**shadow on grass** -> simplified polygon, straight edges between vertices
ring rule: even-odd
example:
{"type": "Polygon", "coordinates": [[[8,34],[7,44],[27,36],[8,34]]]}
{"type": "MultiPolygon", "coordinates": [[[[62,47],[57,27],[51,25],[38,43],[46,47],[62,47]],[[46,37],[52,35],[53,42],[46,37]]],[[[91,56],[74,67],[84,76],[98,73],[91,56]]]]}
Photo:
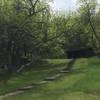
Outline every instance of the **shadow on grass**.
{"type": "Polygon", "coordinates": [[[12,74],[7,72],[3,73],[0,73],[0,83],[6,84],[9,80],[13,78],[14,80],[14,76],[16,78],[24,77],[22,78],[27,77],[33,77],[34,74],[36,78],[37,76],[37,78],[41,76],[41,77],[47,75],[48,76],[49,75],[53,75],[60,71],[65,65],[67,63],[63,62],[59,63],[54,63],[44,60],[40,62],[39,62],[35,65],[36,62],[33,64],[24,69],[22,72],[17,74],[17,73],[12,74]],[[27,76],[25,73],[27,73],[28,72],[27,76]],[[29,76],[30,75],[32,76],[29,76]]]}
{"type": "Polygon", "coordinates": [[[36,63],[31,64],[31,65],[24,70],[25,71],[33,70],[37,70],[41,71],[44,70],[48,70],[52,69],[65,67],[67,62],[56,63],[52,63],[48,61],[44,60],[43,61],[36,63]]]}
{"type": "Polygon", "coordinates": [[[74,69],[69,73],[73,75],[73,74],[77,74],[86,73],[88,72],[88,69],[84,68],[79,68],[81,69],[74,69]]]}
{"type": "Polygon", "coordinates": [[[8,72],[3,72],[5,73],[0,73],[0,84],[2,84],[6,85],[8,81],[12,76],[12,74],[8,72]]]}

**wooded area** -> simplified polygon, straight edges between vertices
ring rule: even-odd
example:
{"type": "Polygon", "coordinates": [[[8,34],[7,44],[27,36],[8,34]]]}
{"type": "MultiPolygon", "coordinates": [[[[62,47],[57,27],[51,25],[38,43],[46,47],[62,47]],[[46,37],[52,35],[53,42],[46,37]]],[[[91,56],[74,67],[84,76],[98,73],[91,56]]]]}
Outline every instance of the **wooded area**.
{"type": "Polygon", "coordinates": [[[66,13],[67,12],[61,13],[57,13],[52,10],[49,4],[53,0],[45,0],[47,1],[39,0],[0,0],[0,71],[1,75],[17,73],[24,70],[24,69],[29,67],[30,70],[30,66],[31,64],[34,71],[34,66],[42,62],[46,59],[65,58],[72,58],[70,59],[77,58],[85,58],[93,56],[100,56],[100,8],[97,1],[95,0],[78,0],[77,4],[81,5],[80,6],[76,12],[72,12],[66,13]]]}
{"type": "MultiPolygon", "coordinates": [[[[42,99],[40,95],[47,93],[51,95],[57,96],[56,98],[60,96],[58,92],[61,88],[62,94],[64,94],[66,90],[70,94],[69,90],[72,90],[71,93],[76,89],[76,91],[80,91],[88,93],[93,95],[97,93],[100,94],[99,82],[100,80],[100,67],[99,69],[100,63],[100,6],[98,0],[77,0],[78,7],[76,11],[55,11],[51,8],[50,3],[53,3],[54,0],[0,0],[0,87],[0,94],[6,94],[5,96],[13,95],[22,92],[26,91],[35,87],[34,91],[34,98],[39,98],[34,100],[43,100],[45,97],[43,95],[42,99]],[[58,80],[53,83],[45,84],[52,81],[59,78],[59,82],[58,80]],[[44,89],[43,85],[44,83],[48,90],[44,89]],[[37,94],[35,97],[35,88],[37,94]],[[62,76],[65,78],[60,79],[62,76]],[[68,78],[66,79],[64,75],[68,78]],[[83,80],[79,79],[83,78],[83,80]],[[41,85],[40,87],[37,85],[41,85]]],[[[86,100],[100,100],[98,99],[83,99],[86,100]]],[[[66,97],[65,99],[55,99],[58,100],[67,100],[66,97]]],[[[52,99],[46,99],[44,100],[56,100],[51,98],[52,99]]],[[[8,100],[12,100],[15,98],[7,99],[8,100]]],[[[71,100],[79,100],[77,99],[68,99],[71,100]]],[[[71,94],[70,97],[74,97],[71,94]]],[[[21,100],[27,100],[26,98],[21,100]]],[[[19,100],[18,98],[14,100],[19,100]]]]}

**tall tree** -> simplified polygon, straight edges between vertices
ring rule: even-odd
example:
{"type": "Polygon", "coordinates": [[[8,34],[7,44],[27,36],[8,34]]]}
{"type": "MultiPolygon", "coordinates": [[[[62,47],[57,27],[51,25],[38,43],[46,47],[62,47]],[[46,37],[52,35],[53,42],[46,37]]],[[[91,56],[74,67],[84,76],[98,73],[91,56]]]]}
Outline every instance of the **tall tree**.
{"type": "Polygon", "coordinates": [[[91,33],[91,38],[93,45],[96,45],[94,40],[96,40],[97,43],[100,44],[100,40],[98,35],[96,31],[95,25],[94,22],[95,24],[94,20],[96,13],[97,8],[96,10],[97,5],[97,1],[95,0],[78,0],[81,6],[80,7],[79,13],[80,11],[82,18],[83,21],[86,26],[90,26],[92,34],[91,33]]]}
{"type": "MultiPolygon", "coordinates": [[[[2,48],[4,52],[3,53],[1,52],[3,55],[4,59],[6,59],[4,64],[7,66],[9,72],[16,71],[16,66],[20,66],[17,64],[20,63],[21,59],[19,58],[22,56],[27,56],[34,51],[36,51],[38,50],[35,50],[36,46],[36,44],[39,44],[42,40],[44,36],[43,35],[43,29],[45,28],[40,28],[44,22],[43,18],[42,17],[42,13],[43,15],[44,11],[47,11],[48,7],[48,3],[43,2],[38,0],[15,0],[17,1],[10,0],[6,0],[1,2],[1,6],[0,13],[1,11],[0,20],[1,20],[0,27],[1,25],[0,32],[1,37],[0,42],[1,40],[0,45],[2,48]],[[5,45],[3,45],[4,42],[2,41],[5,41],[5,45]]],[[[49,12],[48,10],[47,14],[49,12]]],[[[45,17],[44,15],[43,17],[45,17]]],[[[45,13],[46,15],[46,12],[45,13]]]]}

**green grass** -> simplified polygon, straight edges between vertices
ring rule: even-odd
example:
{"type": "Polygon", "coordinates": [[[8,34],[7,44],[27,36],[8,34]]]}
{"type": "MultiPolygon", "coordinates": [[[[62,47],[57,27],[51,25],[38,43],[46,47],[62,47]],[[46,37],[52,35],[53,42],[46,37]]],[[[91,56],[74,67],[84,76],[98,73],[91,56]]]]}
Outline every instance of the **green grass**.
{"type": "MultiPolygon", "coordinates": [[[[70,73],[68,74],[63,74],[62,77],[52,82],[42,85],[34,87],[32,90],[16,96],[8,97],[2,100],[100,100],[100,59],[96,58],[90,58],[88,59],[80,59],[75,63],[74,67],[70,73]]],[[[29,74],[27,74],[21,78],[22,76],[20,76],[10,80],[8,81],[11,82],[13,80],[15,83],[20,81],[21,84],[23,84],[25,83],[21,80],[27,76],[31,75],[36,78],[32,78],[32,76],[30,76],[30,77],[29,81],[33,81],[32,82],[41,80],[41,78],[45,77],[47,74],[48,76],[52,74],[57,73],[57,71],[61,70],[66,63],[66,60],[50,60],[50,63],[55,66],[49,67],[45,67],[44,71],[42,68],[38,69],[35,69],[35,71],[26,72],[29,74]],[[40,76],[36,75],[40,73],[41,74],[40,76]],[[35,72],[38,71],[39,71],[39,73],[35,72]],[[45,73],[45,75],[41,76],[45,73]],[[34,76],[35,73],[36,76],[34,76]],[[17,81],[14,81],[15,80],[17,81]]]]}
{"type": "Polygon", "coordinates": [[[54,74],[59,72],[65,65],[67,62],[66,58],[65,60],[61,60],[59,59],[57,60],[53,59],[55,60],[50,61],[52,60],[48,60],[48,66],[44,64],[44,66],[36,67],[32,70],[27,71],[22,73],[18,75],[14,75],[14,77],[13,77],[10,79],[9,79],[7,83],[3,83],[6,81],[0,81],[0,95],[7,93],[11,91],[17,90],[16,89],[21,87],[24,86],[34,83],[36,83],[42,81],[45,77],[50,76],[54,74]]]}

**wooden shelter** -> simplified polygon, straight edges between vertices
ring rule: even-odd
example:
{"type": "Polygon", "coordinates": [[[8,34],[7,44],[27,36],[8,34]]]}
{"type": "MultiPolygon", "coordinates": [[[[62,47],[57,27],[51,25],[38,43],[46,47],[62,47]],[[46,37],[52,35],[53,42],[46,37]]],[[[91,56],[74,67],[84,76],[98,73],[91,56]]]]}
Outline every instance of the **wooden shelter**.
{"type": "Polygon", "coordinates": [[[95,53],[93,49],[91,48],[84,48],[82,49],[76,50],[72,50],[66,51],[67,55],[67,57],[70,59],[72,59],[75,58],[73,59],[78,58],[86,58],[90,57],[95,56],[95,53]]]}

